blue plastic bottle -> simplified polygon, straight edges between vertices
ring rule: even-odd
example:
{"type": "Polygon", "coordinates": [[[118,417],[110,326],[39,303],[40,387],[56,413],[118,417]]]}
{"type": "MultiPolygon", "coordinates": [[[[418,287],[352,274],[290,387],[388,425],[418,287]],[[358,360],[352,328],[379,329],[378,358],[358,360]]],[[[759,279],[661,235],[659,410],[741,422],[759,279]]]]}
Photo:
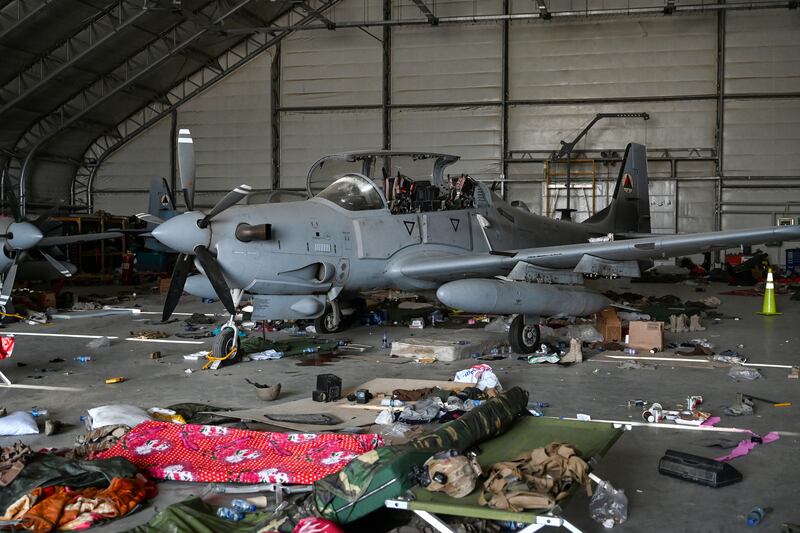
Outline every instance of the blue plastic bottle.
{"type": "Polygon", "coordinates": [[[231,508],[237,511],[244,513],[249,513],[257,511],[257,506],[252,503],[242,499],[234,499],[231,503],[231,508]]]}
{"type": "Polygon", "coordinates": [[[221,518],[231,521],[237,522],[244,519],[244,513],[238,510],[226,507],[221,507],[217,509],[216,515],[221,518]]]}
{"type": "Polygon", "coordinates": [[[764,517],[772,508],[768,508],[756,507],[748,514],[747,519],[747,523],[749,527],[755,527],[763,521],[764,517]]]}

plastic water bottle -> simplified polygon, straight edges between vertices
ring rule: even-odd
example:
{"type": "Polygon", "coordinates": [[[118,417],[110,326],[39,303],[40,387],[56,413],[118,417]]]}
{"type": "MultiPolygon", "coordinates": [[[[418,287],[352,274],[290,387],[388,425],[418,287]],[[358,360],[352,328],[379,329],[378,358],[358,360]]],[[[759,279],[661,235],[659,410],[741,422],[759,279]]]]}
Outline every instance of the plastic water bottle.
{"type": "Polygon", "coordinates": [[[216,515],[226,520],[237,522],[244,519],[244,513],[238,510],[231,508],[225,507],[221,507],[217,509],[216,515]]]}
{"type": "Polygon", "coordinates": [[[401,400],[397,399],[392,399],[386,398],[380,401],[382,406],[391,407],[400,407],[405,405],[405,402],[401,400]]]}
{"type": "Polygon", "coordinates": [[[756,507],[748,514],[747,519],[747,523],[749,527],[755,527],[763,521],[764,517],[772,508],[768,508],[756,507]]]}
{"type": "Polygon", "coordinates": [[[44,409],[33,408],[31,411],[31,415],[34,417],[47,416],[48,414],[48,410],[44,409]]]}
{"type": "Polygon", "coordinates": [[[382,339],[382,345],[381,345],[383,349],[388,349],[389,347],[388,335],[386,331],[384,331],[382,339]]]}
{"type": "Polygon", "coordinates": [[[318,347],[305,347],[307,348],[303,348],[302,352],[305,353],[314,353],[318,351],[318,347]]]}
{"type": "Polygon", "coordinates": [[[92,361],[92,357],[87,355],[83,355],[81,356],[75,357],[74,360],[75,360],[82,364],[92,361]]]}
{"type": "Polygon", "coordinates": [[[251,502],[241,499],[234,499],[231,503],[231,508],[234,510],[239,511],[243,513],[251,513],[257,511],[257,506],[251,502]]]}

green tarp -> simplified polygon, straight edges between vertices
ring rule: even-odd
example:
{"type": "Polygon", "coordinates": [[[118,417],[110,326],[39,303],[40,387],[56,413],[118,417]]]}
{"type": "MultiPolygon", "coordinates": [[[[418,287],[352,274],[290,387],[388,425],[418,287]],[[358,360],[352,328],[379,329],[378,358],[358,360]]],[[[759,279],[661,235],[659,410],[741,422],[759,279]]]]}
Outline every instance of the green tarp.
{"type": "Polygon", "coordinates": [[[126,533],[165,533],[169,532],[180,533],[252,533],[262,528],[270,519],[272,513],[266,512],[248,513],[242,521],[235,522],[220,518],[216,516],[216,507],[207,504],[199,498],[193,498],[169,506],[162,510],[147,523],[130,530],[126,533]]]}

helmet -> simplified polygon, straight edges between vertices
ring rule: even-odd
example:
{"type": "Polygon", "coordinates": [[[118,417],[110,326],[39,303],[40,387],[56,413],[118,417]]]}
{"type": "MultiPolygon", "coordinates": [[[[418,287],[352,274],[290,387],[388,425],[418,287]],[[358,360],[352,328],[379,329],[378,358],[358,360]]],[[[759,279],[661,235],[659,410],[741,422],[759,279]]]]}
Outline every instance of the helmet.
{"type": "Polygon", "coordinates": [[[436,454],[427,460],[423,467],[423,473],[419,483],[428,490],[436,492],[444,492],[451,497],[460,498],[470,494],[474,489],[478,478],[481,474],[481,468],[474,456],[470,457],[458,454],[458,452],[452,451],[436,454]]]}

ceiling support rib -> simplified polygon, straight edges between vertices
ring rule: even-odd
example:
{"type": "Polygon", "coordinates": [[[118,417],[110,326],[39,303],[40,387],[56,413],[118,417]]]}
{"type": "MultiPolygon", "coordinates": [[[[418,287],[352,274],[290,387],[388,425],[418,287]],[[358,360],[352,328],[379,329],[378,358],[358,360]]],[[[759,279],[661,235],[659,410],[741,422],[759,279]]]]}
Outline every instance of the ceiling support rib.
{"type": "MultiPolygon", "coordinates": [[[[148,104],[117,125],[113,130],[113,134],[108,134],[98,137],[85,152],[80,166],[77,170],[71,186],[71,195],[73,203],[85,206],[89,212],[92,208],[92,185],[97,170],[104,160],[132,139],[172,112],[182,104],[224,78],[291,34],[292,30],[274,32],[260,32],[249,36],[232,47],[216,59],[222,71],[205,66],[183,79],[160,99],[148,104]]],[[[321,14],[338,4],[341,0],[317,0],[312,2],[315,10],[321,14]]],[[[317,16],[309,14],[298,22],[300,26],[318,20],[317,16]]]]}
{"type": "Polygon", "coordinates": [[[336,30],[336,25],[333,21],[326,17],[317,9],[304,0],[291,0],[292,5],[299,8],[308,15],[319,20],[326,25],[328,30],[336,30]]]}
{"type": "Polygon", "coordinates": [[[438,19],[430,9],[427,5],[424,0],[413,0],[413,2],[426,18],[428,22],[432,25],[438,25],[438,19]]]}
{"type": "Polygon", "coordinates": [[[148,11],[140,3],[133,0],[117,0],[109,5],[74,33],[35,60],[0,89],[0,101],[4,102],[0,108],[0,116],[24,102],[30,96],[87,56],[101,48],[110,39],[122,30],[148,15],[148,11]]]}
{"type": "Polygon", "coordinates": [[[185,21],[175,26],[156,39],[147,44],[142,50],[127,59],[112,72],[101,77],[86,88],[33,125],[22,135],[15,146],[15,150],[27,154],[18,171],[13,164],[8,177],[18,184],[20,207],[24,214],[26,195],[26,181],[30,171],[30,164],[39,149],[67,128],[116,94],[159,67],[168,59],[184,51],[207,32],[211,31],[226,19],[254,0],[216,0],[209,3],[199,11],[210,19],[210,24],[200,27],[193,21],[185,21]]]}
{"type": "Polygon", "coordinates": [[[9,34],[20,28],[35,17],[40,12],[47,8],[54,0],[13,0],[0,9],[0,43],[9,34]]]}

